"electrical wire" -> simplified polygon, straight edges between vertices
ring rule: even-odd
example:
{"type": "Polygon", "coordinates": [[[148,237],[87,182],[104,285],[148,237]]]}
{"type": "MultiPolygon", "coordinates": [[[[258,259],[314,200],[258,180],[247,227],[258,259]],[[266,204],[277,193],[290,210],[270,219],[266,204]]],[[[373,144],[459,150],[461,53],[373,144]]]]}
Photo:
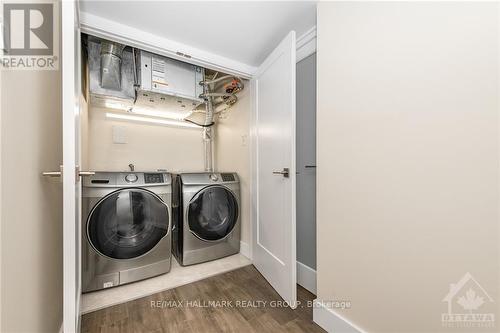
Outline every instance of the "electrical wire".
{"type": "Polygon", "coordinates": [[[191,123],[204,128],[213,126],[216,123],[212,121],[211,123],[204,125],[206,124],[201,124],[197,122],[187,119],[184,119],[184,121],[191,123]]]}

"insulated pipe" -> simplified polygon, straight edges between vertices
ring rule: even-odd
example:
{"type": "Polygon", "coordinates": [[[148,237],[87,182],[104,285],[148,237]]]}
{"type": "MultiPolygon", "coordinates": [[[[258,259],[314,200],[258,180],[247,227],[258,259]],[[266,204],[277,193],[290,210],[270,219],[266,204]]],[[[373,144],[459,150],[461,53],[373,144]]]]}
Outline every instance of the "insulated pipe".
{"type": "MultiPolygon", "coordinates": [[[[204,154],[205,171],[209,172],[213,172],[214,170],[213,162],[214,158],[213,145],[213,138],[214,130],[212,125],[208,127],[204,127],[203,132],[204,154]]],[[[209,95],[210,91],[208,85],[209,84],[204,84],[204,91],[206,102],[206,112],[204,125],[207,126],[213,123],[214,114],[212,97],[209,95]]]]}
{"type": "MultiPolygon", "coordinates": [[[[206,80],[199,83],[204,86],[203,93],[200,97],[204,98],[206,102],[206,112],[203,132],[204,154],[204,163],[205,171],[210,172],[214,172],[214,150],[213,143],[215,128],[212,126],[215,112],[213,102],[213,97],[226,97],[233,99],[232,104],[238,100],[234,93],[215,93],[210,91],[210,85],[214,85],[215,83],[229,79],[233,79],[237,80],[240,86],[239,90],[243,89],[243,84],[240,78],[231,75],[227,75],[208,81],[206,80]]],[[[218,106],[225,102],[221,102],[218,106]]]]}
{"type": "Polygon", "coordinates": [[[204,159],[204,163],[205,171],[209,172],[213,172],[214,171],[213,160],[214,155],[213,148],[213,127],[204,127],[203,132],[204,154],[205,154],[204,159]]]}
{"type": "MultiPolygon", "coordinates": [[[[216,115],[227,110],[231,108],[231,106],[224,102],[223,102],[213,105],[213,114],[216,115]]],[[[194,113],[200,114],[202,113],[206,113],[206,110],[192,110],[191,113],[188,117],[194,113]]],[[[235,100],[230,104],[233,104],[237,101],[235,100]]]]}
{"type": "Polygon", "coordinates": [[[228,79],[236,79],[242,86],[243,89],[243,84],[240,78],[235,76],[230,75],[226,75],[209,81],[203,81],[199,83],[203,85],[208,85],[212,84],[228,79]]]}
{"type": "MultiPolygon", "coordinates": [[[[215,115],[221,112],[223,110],[220,110],[220,106],[224,105],[227,107],[223,109],[226,109],[231,105],[237,102],[238,99],[236,95],[232,95],[230,98],[224,101],[216,103],[215,104],[213,99],[212,101],[213,109],[214,116],[215,115]]],[[[200,109],[196,109],[190,111],[193,113],[206,113],[206,104],[204,103],[205,104],[205,108],[204,110],[200,109]]]]}
{"type": "Polygon", "coordinates": [[[235,95],[232,93],[205,93],[201,96],[204,97],[232,97],[235,95]]]}

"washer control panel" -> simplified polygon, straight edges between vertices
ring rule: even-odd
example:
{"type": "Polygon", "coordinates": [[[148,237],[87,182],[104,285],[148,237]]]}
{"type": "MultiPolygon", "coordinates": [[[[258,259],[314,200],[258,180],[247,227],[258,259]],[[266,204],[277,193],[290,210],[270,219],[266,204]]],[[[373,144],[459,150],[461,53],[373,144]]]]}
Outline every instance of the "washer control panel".
{"type": "Polygon", "coordinates": [[[133,183],[137,181],[138,180],[138,176],[135,174],[129,174],[125,176],[125,178],[126,182],[131,183],[133,183]]]}
{"type": "Polygon", "coordinates": [[[163,174],[161,173],[145,173],[144,176],[144,180],[146,184],[161,183],[165,182],[164,181],[163,174]]]}
{"type": "Polygon", "coordinates": [[[152,172],[96,172],[96,174],[87,177],[83,177],[83,187],[101,187],[105,188],[112,187],[129,187],[154,186],[171,185],[171,175],[167,172],[154,171],[152,172]]]}
{"type": "Polygon", "coordinates": [[[223,181],[226,182],[231,182],[235,181],[235,177],[234,174],[230,173],[222,173],[221,176],[223,181]]]}

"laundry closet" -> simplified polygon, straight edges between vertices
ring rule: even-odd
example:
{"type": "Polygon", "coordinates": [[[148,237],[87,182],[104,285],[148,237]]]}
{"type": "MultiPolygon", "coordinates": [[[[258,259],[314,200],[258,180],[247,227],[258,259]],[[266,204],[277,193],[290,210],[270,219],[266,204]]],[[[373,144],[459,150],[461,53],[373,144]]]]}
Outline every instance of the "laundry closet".
{"type": "MultiPolygon", "coordinates": [[[[167,3],[122,2],[119,9],[114,3],[86,3],[83,13],[71,3],[62,2],[62,63],[64,150],[64,170],[76,169],[77,181],[65,171],[63,178],[65,209],[64,249],[65,273],[64,293],[66,304],[75,304],[65,312],[65,324],[72,319],[78,327],[79,315],[170,289],[252,264],[282,299],[293,309],[297,306],[297,283],[301,276],[297,269],[297,227],[298,212],[297,175],[301,174],[302,160],[297,165],[296,75],[297,57],[301,59],[315,52],[315,4],[289,4],[287,16],[277,19],[272,13],[284,13],[282,6],[272,3],[264,4],[271,12],[262,12],[260,6],[246,5],[252,14],[245,18],[254,23],[266,16],[267,25],[254,28],[269,37],[241,42],[230,47],[233,30],[217,39],[196,35],[195,42],[183,30],[192,8],[213,11],[212,5],[176,5],[176,16],[169,12],[170,29],[144,29],[150,22],[143,19],[157,10],[161,11],[168,7],[167,3]],[[293,17],[302,17],[306,7],[309,13],[307,21],[297,21],[293,17]],[[298,39],[294,28],[300,31],[298,39]]],[[[207,34],[217,28],[211,26],[206,28],[207,34]]]]}
{"type": "MultiPolygon", "coordinates": [[[[249,139],[250,115],[249,81],[238,77],[166,57],[123,44],[84,34],[81,38],[82,60],[82,103],[81,124],[82,170],[94,170],[82,180],[82,286],[83,296],[84,311],[90,311],[135,297],[122,293],[120,298],[113,298],[114,292],[109,293],[108,288],[139,282],[128,287],[132,295],[142,287],[148,294],[162,289],[147,288],[152,277],[165,288],[178,286],[168,275],[173,268],[173,276],[181,275],[184,282],[200,278],[196,272],[183,271],[183,267],[212,261],[240,253],[241,243],[248,252],[250,221],[250,197],[249,193],[250,161],[249,139]]],[[[227,267],[223,271],[237,268],[247,263],[244,256],[227,260],[227,267]]],[[[209,266],[204,268],[206,276],[222,272],[209,266]]]]}

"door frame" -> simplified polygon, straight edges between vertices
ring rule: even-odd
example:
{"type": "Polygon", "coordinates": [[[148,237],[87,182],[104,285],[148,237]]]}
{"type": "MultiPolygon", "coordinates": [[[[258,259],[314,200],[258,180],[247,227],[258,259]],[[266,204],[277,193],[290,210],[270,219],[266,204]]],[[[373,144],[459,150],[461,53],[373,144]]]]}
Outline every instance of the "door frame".
{"type": "MultiPolygon", "coordinates": [[[[144,32],[132,27],[107,19],[90,14],[82,12],[79,15],[81,32],[98,37],[125,44],[167,57],[211,69],[220,71],[247,79],[251,79],[256,75],[257,68],[235,60],[212,53],[181,43],[149,33],[144,32]]],[[[298,62],[316,51],[316,26],[314,26],[297,38],[297,62],[298,62]]]]}
{"type": "Polygon", "coordinates": [[[80,17],[80,24],[81,32],[91,35],[131,46],[154,53],[195,65],[211,69],[238,76],[245,79],[250,79],[255,73],[257,68],[229,58],[212,53],[175,41],[136,29],[127,25],[93,15],[85,12],[81,12],[80,17]]]}
{"type": "Polygon", "coordinates": [[[77,77],[76,72],[80,70],[80,54],[76,53],[80,50],[74,48],[80,41],[80,35],[75,34],[75,29],[79,29],[79,0],[75,1],[61,1],[61,55],[62,101],[62,110],[63,166],[61,170],[61,175],[63,186],[63,319],[61,331],[67,333],[80,332],[81,315],[80,310],[81,288],[81,254],[79,233],[81,214],[80,209],[81,205],[77,200],[81,194],[81,181],[78,173],[77,166],[80,160],[80,149],[75,146],[79,143],[76,139],[80,131],[78,127],[80,110],[75,114],[75,110],[80,108],[80,81],[76,81],[77,77]],[[72,82],[72,85],[65,85],[64,82],[72,82]],[[64,29],[70,25],[72,29],[64,29]]]}
{"type": "MultiPolygon", "coordinates": [[[[314,26],[300,37],[297,40],[297,47],[296,62],[297,64],[308,57],[312,55],[316,54],[316,44],[317,40],[316,31],[316,26],[314,26]]],[[[310,267],[301,262],[297,260],[297,284],[301,286],[315,295],[317,294],[317,270],[310,267]]]]}

